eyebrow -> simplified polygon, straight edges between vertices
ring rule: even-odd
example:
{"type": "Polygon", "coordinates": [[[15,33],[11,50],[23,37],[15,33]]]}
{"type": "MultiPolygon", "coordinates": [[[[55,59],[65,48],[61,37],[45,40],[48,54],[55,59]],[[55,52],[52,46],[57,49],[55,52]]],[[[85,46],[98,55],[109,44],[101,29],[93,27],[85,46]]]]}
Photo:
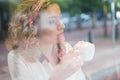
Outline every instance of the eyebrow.
{"type": "Polygon", "coordinates": [[[52,18],[56,18],[56,16],[52,16],[48,17],[49,19],[52,18]]]}
{"type": "Polygon", "coordinates": [[[61,17],[63,15],[59,15],[57,16],[51,16],[47,18],[52,18],[61,17]]]}

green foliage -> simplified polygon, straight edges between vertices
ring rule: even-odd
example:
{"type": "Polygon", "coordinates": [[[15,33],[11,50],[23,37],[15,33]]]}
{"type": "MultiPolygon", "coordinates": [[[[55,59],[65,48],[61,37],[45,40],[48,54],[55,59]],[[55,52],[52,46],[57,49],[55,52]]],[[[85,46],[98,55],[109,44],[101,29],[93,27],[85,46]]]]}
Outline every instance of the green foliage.
{"type": "Polygon", "coordinates": [[[102,9],[102,0],[81,0],[82,4],[81,8],[82,10],[82,12],[90,12],[100,10],[102,9]]]}
{"type": "Polygon", "coordinates": [[[93,12],[95,10],[102,10],[102,5],[103,7],[102,0],[61,0],[63,1],[59,0],[58,2],[61,7],[63,12],[68,12],[72,15],[77,14],[81,12],[85,12],[85,13],[89,12],[93,12]]]}
{"type": "Polygon", "coordinates": [[[63,1],[58,1],[59,4],[63,12],[69,12],[71,16],[73,15],[81,12],[81,1],[79,0],[61,0],[63,1]]]}
{"type": "Polygon", "coordinates": [[[8,10],[9,4],[9,2],[0,2],[0,8],[8,10]]]}
{"type": "Polygon", "coordinates": [[[120,0],[115,0],[116,10],[118,11],[119,10],[120,12],[120,0]]]}

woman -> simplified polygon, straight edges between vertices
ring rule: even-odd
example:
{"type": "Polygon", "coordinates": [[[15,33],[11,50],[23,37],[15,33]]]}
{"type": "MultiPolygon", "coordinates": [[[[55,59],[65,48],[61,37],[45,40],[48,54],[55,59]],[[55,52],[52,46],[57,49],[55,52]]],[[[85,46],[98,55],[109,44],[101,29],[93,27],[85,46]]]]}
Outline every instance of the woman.
{"type": "Polygon", "coordinates": [[[60,21],[61,13],[59,6],[55,3],[50,0],[24,0],[19,6],[16,11],[14,16],[13,16],[11,20],[9,29],[10,33],[9,37],[7,41],[7,47],[8,47],[10,51],[8,55],[8,61],[9,69],[12,80],[85,80],[85,78],[82,71],[81,72],[81,67],[83,63],[83,59],[81,57],[77,58],[79,54],[78,50],[72,49],[72,48],[69,43],[65,43],[64,32],[64,24],[60,21]]]}

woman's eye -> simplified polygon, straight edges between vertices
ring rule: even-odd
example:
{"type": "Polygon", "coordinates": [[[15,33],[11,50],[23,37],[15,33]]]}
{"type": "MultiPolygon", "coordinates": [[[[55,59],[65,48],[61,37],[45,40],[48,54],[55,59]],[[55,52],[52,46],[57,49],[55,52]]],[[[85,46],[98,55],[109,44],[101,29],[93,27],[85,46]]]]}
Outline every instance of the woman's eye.
{"type": "Polygon", "coordinates": [[[49,24],[55,24],[55,20],[51,20],[50,19],[49,24]]]}

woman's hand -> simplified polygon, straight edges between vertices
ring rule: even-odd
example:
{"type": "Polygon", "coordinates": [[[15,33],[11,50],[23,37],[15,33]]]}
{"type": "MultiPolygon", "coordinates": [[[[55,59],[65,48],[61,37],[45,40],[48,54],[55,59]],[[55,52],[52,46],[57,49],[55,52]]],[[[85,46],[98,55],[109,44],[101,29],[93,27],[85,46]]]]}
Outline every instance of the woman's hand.
{"type": "MultiPolygon", "coordinates": [[[[51,76],[50,79],[53,80],[64,80],[73,74],[80,69],[83,64],[84,61],[87,61],[92,59],[95,51],[95,47],[94,44],[89,43],[89,42],[80,41],[72,48],[71,46],[70,49],[67,50],[67,54],[64,55],[61,60],[60,64],[56,66],[55,70],[51,76]]],[[[66,47],[68,47],[67,45],[66,47]]]]}
{"type": "Polygon", "coordinates": [[[64,80],[73,74],[80,69],[83,63],[81,58],[82,57],[78,56],[78,51],[73,49],[69,51],[69,53],[64,56],[60,64],[58,64],[55,68],[55,69],[50,77],[50,80],[64,80]]]}
{"type": "Polygon", "coordinates": [[[80,53],[78,49],[70,48],[72,49],[67,52],[69,53],[67,53],[62,57],[61,62],[62,63],[67,63],[71,61],[73,61],[73,59],[75,59],[79,61],[80,62],[82,62],[82,58],[81,60],[82,57],[80,57],[80,53]]]}

